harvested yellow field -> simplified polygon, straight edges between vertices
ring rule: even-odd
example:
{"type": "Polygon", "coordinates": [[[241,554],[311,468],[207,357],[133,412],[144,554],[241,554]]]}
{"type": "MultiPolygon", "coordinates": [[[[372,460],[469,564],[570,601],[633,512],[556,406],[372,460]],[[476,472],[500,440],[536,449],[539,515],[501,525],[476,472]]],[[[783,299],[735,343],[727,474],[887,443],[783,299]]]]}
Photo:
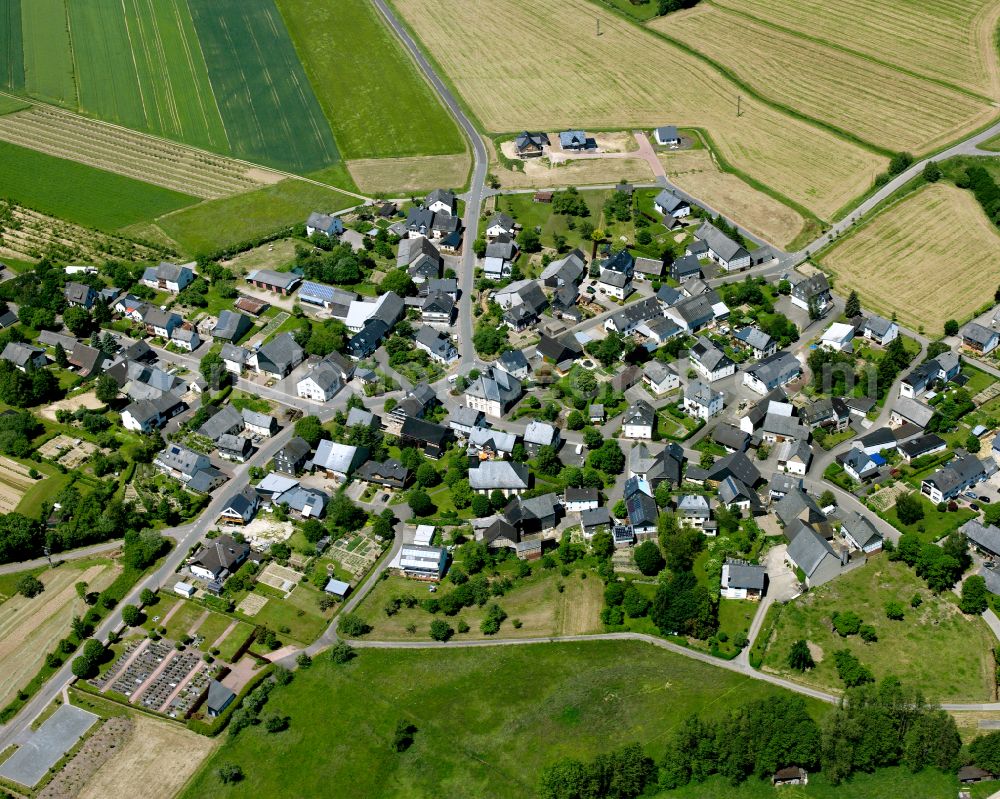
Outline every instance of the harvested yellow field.
{"type": "Polygon", "coordinates": [[[97,770],[77,795],[78,799],[103,799],[107,797],[140,796],[170,797],[175,795],[216,746],[215,740],[190,731],[179,723],[157,720],[138,713],[132,717],[133,727],[124,746],[97,770]]]}
{"type": "Polygon", "coordinates": [[[6,705],[40,668],[47,653],[51,652],[59,640],[69,633],[73,614],[82,614],[87,608],[76,592],[75,582],[86,581],[91,591],[99,591],[111,583],[119,570],[109,565],[95,565],[83,570],[77,569],[68,564],[60,568],[47,571],[38,576],[45,586],[45,591],[31,600],[17,594],[0,605],[0,706],[6,705]]]}
{"type": "Polygon", "coordinates": [[[772,244],[784,247],[798,235],[804,224],[803,218],[794,210],[752,187],[735,175],[720,171],[708,150],[703,149],[659,154],[659,158],[671,182],[772,244]]]}
{"type": "Polygon", "coordinates": [[[870,143],[892,150],[928,151],[982,127],[997,114],[989,102],[844,51],[773,29],[717,7],[703,4],[690,11],[659,18],[652,26],[702,52],[770,99],[853,134],[870,143]]]}
{"type": "Polygon", "coordinates": [[[347,161],[346,165],[360,191],[370,194],[383,192],[402,193],[431,189],[437,187],[448,187],[457,188],[465,185],[471,166],[471,159],[467,153],[454,155],[414,157],[387,159],[366,159],[347,161]]]}
{"type": "Polygon", "coordinates": [[[708,129],[722,156],[738,168],[825,218],[870,186],[873,175],[884,168],[887,161],[816,127],[744,97],[740,117],[736,114],[739,89],[714,69],[650,33],[595,6],[583,10],[574,0],[552,0],[541,15],[528,0],[400,0],[395,4],[489,131],[544,130],[572,127],[649,127],[666,123],[708,129]],[[595,36],[595,18],[600,21],[602,36],[595,36]]]}
{"type": "Polygon", "coordinates": [[[922,326],[930,334],[939,334],[948,319],[962,319],[974,311],[1000,280],[1000,235],[983,213],[971,193],[947,185],[933,184],[885,211],[839,243],[822,258],[822,264],[834,273],[839,293],[855,288],[865,306],[887,316],[895,312],[902,323],[914,329],[922,326]]]}
{"type": "Polygon", "coordinates": [[[995,97],[1000,89],[994,35],[1000,10],[998,0],[880,0],[876,3],[859,0],[842,0],[832,3],[821,0],[715,0],[715,4],[757,17],[775,25],[844,47],[881,61],[995,97]]]}

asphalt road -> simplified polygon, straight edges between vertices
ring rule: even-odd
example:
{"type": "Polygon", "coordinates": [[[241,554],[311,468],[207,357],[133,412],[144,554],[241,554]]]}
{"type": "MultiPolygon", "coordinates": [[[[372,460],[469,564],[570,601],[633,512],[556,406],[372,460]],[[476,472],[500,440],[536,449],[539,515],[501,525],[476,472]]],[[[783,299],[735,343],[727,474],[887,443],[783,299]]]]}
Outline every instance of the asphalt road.
{"type": "Polygon", "coordinates": [[[121,546],[123,540],[118,539],[98,544],[52,554],[51,558],[44,557],[22,562],[0,565],[0,574],[6,574],[24,571],[46,566],[51,562],[65,561],[85,558],[113,551],[121,546]]]}
{"type": "Polygon", "coordinates": [[[469,190],[463,197],[465,204],[464,226],[466,231],[460,272],[458,276],[460,295],[458,301],[459,335],[458,349],[463,365],[474,362],[472,301],[475,276],[475,254],[472,248],[472,242],[477,236],[489,159],[485,146],[473,123],[465,113],[460,103],[434,69],[390,7],[382,0],[372,0],[375,6],[401,41],[442,101],[456,120],[471,146],[473,157],[473,172],[469,190]]]}

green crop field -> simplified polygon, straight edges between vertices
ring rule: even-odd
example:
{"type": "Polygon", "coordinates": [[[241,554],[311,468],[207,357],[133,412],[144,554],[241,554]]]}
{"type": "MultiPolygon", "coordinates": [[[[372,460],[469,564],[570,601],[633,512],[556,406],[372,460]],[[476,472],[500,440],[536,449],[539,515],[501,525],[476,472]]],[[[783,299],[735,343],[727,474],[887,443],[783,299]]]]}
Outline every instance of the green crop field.
{"type": "Polygon", "coordinates": [[[72,49],[65,0],[30,0],[22,3],[21,9],[24,65],[23,69],[25,89],[29,95],[74,108],[77,101],[76,86],[74,78],[72,49]]]}
{"type": "Polygon", "coordinates": [[[0,197],[8,198],[39,211],[88,227],[110,231],[144,220],[148,220],[195,202],[196,198],[121,176],[0,141],[0,197]]]}
{"type": "Polygon", "coordinates": [[[228,150],[228,143],[186,0],[123,0],[119,2],[70,3],[69,8],[80,110],[99,118],[213,149],[228,150]]]}
{"type": "Polygon", "coordinates": [[[342,155],[347,159],[378,158],[458,153],[464,150],[463,140],[452,118],[417,71],[411,59],[368,0],[340,0],[336,5],[336,24],[330,24],[330,0],[276,0],[336,137],[342,155]]]}
{"type": "Polygon", "coordinates": [[[17,91],[24,91],[24,59],[22,37],[21,8],[21,0],[0,0],[0,86],[5,86],[17,91]]]}
{"type": "MultiPolygon", "coordinates": [[[[303,69],[274,0],[191,0],[190,7],[233,152],[243,158],[272,166],[298,171],[310,171],[320,169],[339,158],[333,136],[303,69]]],[[[363,80],[363,76],[353,75],[346,79],[363,80]]],[[[344,76],[323,76],[328,80],[339,79],[344,76]]]]}
{"type": "MultiPolygon", "coordinates": [[[[532,797],[541,768],[564,756],[586,757],[637,740],[658,760],[672,728],[693,712],[717,715],[730,703],[777,695],[781,689],[637,642],[593,642],[441,651],[363,650],[349,663],[340,667],[320,655],[309,670],[298,671],[290,685],[273,691],[263,715],[290,715],[290,730],[275,736],[261,726],[244,730],[236,739],[227,738],[180,795],[184,797],[229,797],[246,795],[246,785],[269,799],[347,794],[360,797],[488,797],[495,799],[532,797]],[[394,728],[401,717],[418,727],[413,746],[403,755],[390,751],[394,728]],[[224,786],[214,772],[221,763],[236,763],[245,771],[244,782],[224,786]]],[[[818,719],[829,707],[813,701],[808,706],[818,719]]]]}
{"type": "Polygon", "coordinates": [[[157,219],[157,225],[187,253],[193,255],[208,253],[303,222],[310,212],[317,210],[329,212],[353,206],[359,203],[358,198],[299,180],[289,179],[255,191],[201,203],[157,219]]]}

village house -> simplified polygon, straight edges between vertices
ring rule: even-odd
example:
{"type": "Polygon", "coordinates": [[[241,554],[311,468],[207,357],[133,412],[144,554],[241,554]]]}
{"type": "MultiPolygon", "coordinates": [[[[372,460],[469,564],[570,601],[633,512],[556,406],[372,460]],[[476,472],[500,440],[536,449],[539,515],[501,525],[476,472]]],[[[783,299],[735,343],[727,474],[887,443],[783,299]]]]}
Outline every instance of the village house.
{"type": "Polygon", "coordinates": [[[188,264],[180,265],[162,261],[158,266],[145,268],[141,280],[142,284],[154,290],[162,290],[177,294],[192,283],[195,277],[193,262],[188,264]]]}
{"type": "Polygon", "coordinates": [[[402,446],[413,446],[419,448],[429,457],[436,460],[444,454],[453,437],[451,428],[414,417],[406,417],[400,429],[400,438],[402,446]]]}
{"type": "Polygon", "coordinates": [[[506,350],[500,354],[496,362],[496,366],[522,382],[528,380],[531,374],[531,368],[524,354],[521,350],[506,350]]]}
{"type": "Polygon", "coordinates": [[[501,235],[487,245],[484,258],[483,269],[486,277],[495,280],[510,276],[514,260],[517,258],[519,251],[516,242],[507,235],[501,235]]]}
{"type": "Polygon", "coordinates": [[[684,391],[683,407],[685,412],[696,418],[707,420],[718,414],[723,410],[725,393],[712,390],[710,386],[698,379],[688,384],[684,391]]]}
{"type": "Polygon", "coordinates": [[[347,479],[368,457],[368,448],[343,444],[326,439],[320,441],[311,462],[311,469],[315,472],[323,472],[327,477],[343,481],[347,479]]]}
{"type": "Polygon", "coordinates": [[[125,429],[141,433],[149,433],[164,426],[168,420],[187,409],[187,404],[176,395],[171,392],[164,392],[158,397],[133,402],[124,408],[121,414],[122,425],[125,429]]]}
{"type": "Polygon", "coordinates": [[[488,368],[481,375],[466,388],[465,399],[468,407],[481,411],[487,415],[499,418],[521,397],[522,387],[520,381],[501,369],[488,368]]]}
{"type": "Polygon", "coordinates": [[[275,469],[287,475],[295,475],[301,472],[309,459],[311,449],[305,440],[296,436],[275,453],[273,460],[275,469]]]}
{"type": "Polygon", "coordinates": [[[469,469],[469,481],[471,489],[479,494],[489,495],[494,491],[498,491],[506,497],[517,496],[527,490],[529,486],[530,473],[525,465],[505,460],[485,460],[474,464],[469,469]]]}
{"type": "Polygon", "coordinates": [[[667,189],[663,189],[658,193],[654,199],[654,209],[659,213],[665,216],[669,216],[679,219],[690,215],[691,211],[691,206],[687,201],[678,196],[672,191],[667,189]]]}
{"type": "Polygon", "coordinates": [[[873,554],[881,551],[883,547],[883,537],[868,517],[856,511],[850,511],[842,516],[840,532],[842,536],[851,548],[855,550],[860,550],[868,554],[873,554]]]}
{"type": "Polygon", "coordinates": [[[25,372],[30,368],[40,368],[45,366],[48,361],[45,348],[17,342],[8,342],[0,354],[0,359],[12,363],[20,372],[25,372]]]}
{"type": "Polygon", "coordinates": [[[751,564],[745,561],[729,559],[723,563],[720,584],[720,595],[726,599],[747,600],[758,600],[763,597],[767,582],[767,575],[765,567],[751,564]]]}
{"type": "Polygon", "coordinates": [[[306,235],[310,237],[317,233],[329,238],[335,237],[341,235],[344,231],[344,224],[340,218],[318,212],[312,212],[308,217],[305,224],[306,235]]]}
{"type": "Polygon", "coordinates": [[[97,297],[97,293],[91,286],[70,280],[64,287],[64,295],[67,305],[90,309],[93,305],[97,297]]]}
{"type": "Polygon", "coordinates": [[[623,438],[651,440],[656,421],[656,412],[652,405],[641,399],[633,403],[624,414],[622,422],[622,434],[623,438]]]}
{"type": "Polygon", "coordinates": [[[871,315],[864,320],[860,328],[860,332],[863,337],[882,346],[886,346],[898,337],[899,333],[899,328],[897,323],[877,315],[871,315]]]}
{"type": "Polygon", "coordinates": [[[505,431],[478,426],[471,429],[468,434],[467,451],[468,456],[478,457],[480,460],[509,459],[517,442],[517,435],[505,431]]]}
{"type": "Polygon", "coordinates": [[[707,257],[727,271],[737,271],[751,267],[751,257],[747,249],[723,233],[706,220],[698,229],[695,237],[707,246],[707,257]]]}
{"type": "Polygon", "coordinates": [[[458,353],[449,336],[442,332],[428,327],[420,327],[417,332],[413,342],[418,349],[427,352],[432,360],[444,365],[448,365],[458,360],[458,353]]]}
{"type": "Polygon", "coordinates": [[[983,355],[988,354],[994,350],[1000,342],[1000,332],[971,321],[961,329],[962,346],[971,351],[983,355]]]}
{"type": "Polygon", "coordinates": [[[804,476],[807,472],[812,459],[812,451],[808,442],[804,439],[795,439],[785,441],[779,446],[777,454],[777,466],[780,470],[800,476],[804,476]]]}
{"type": "Polygon", "coordinates": [[[966,454],[954,459],[950,463],[922,481],[921,486],[921,493],[929,498],[935,504],[948,501],[954,499],[986,478],[986,471],[984,465],[975,455],[966,454]]]}
{"type": "Polygon", "coordinates": [[[787,559],[795,567],[801,570],[805,578],[805,585],[811,589],[828,582],[839,575],[846,564],[846,559],[838,555],[824,537],[807,525],[800,523],[798,531],[787,546],[787,559]]]}
{"type": "Polygon", "coordinates": [[[662,481],[673,485],[681,484],[684,459],[683,447],[675,443],[670,443],[654,452],[649,446],[642,441],[633,445],[628,457],[628,476],[641,478],[655,489],[662,481]]]}
{"type": "Polygon", "coordinates": [[[683,527],[690,527],[698,529],[703,529],[711,516],[710,504],[708,498],[700,494],[685,494],[678,499],[676,510],[678,524],[683,527]]]}
{"type": "Polygon", "coordinates": [[[543,132],[533,132],[523,131],[514,140],[515,153],[521,158],[531,158],[540,157],[543,153],[545,148],[550,146],[549,136],[543,132]]]}
{"type": "Polygon", "coordinates": [[[791,301],[793,305],[807,311],[812,306],[816,312],[822,316],[833,304],[832,296],[828,279],[825,274],[819,273],[810,277],[804,278],[793,285],[791,293],[791,301]]]}
{"type": "Polygon", "coordinates": [[[387,488],[401,490],[405,488],[410,479],[410,471],[397,460],[391,458],[381,462],[370,460],[365,462],[355,473],[355,478],[362,481],[387,488]]]}
{"type": "Polygon", "coordinates": [[[244,542],[239,542],[230,535],[223,534],[205,542],[193,558],[189,561],[188,566],[193,574],[205,580],[222,582],[231,574],[235,572],[248,558],[250,553],[250,545],[244,542]]]}
{"type": "Polygon", "coordinates": [[[819,346],[825,349],[840,352],[850,352],[853,348],[853,340],[855,333],[855,328],[851,324],[835,322],[831,324],[823,334],[819,343],[819,346]]]}
{"type": "Polygon", "coordinates": [[[244,424],[244,430],[252,435],[263,437],[270,437],[276,434],[279,428],[278,421],[274,416],[244,408],[241,412],[244,424]]]}
{"type": "Polygon", "coordinates": [[[961,366],[960,359],[955,353],[948,351],[938,355],[933,359],[923,362],[915,368],[901,381],[899,395],[901,397],[917,397],[938,381],[946,382],[952,380],[959,374],[961,366]]]}
{"type": "Polygon", "coordinates": [[[783,351],[769,356],[746,369],[743,378],[743,384],[759,394],[764,395],[799,378],[801,374],[801,366],[797,358],[789,352],[783,351]]]}
{"type": "Polygon", "coordinates": [[[746,326],[737,331],[733,336],[734,339],[752,352],[754,358],[761,360],[774,354],[777,350],[777,343],[771,336],[755,326],[746,326]]]}
{"type": "Polygon", "coordinates": [[[837,456],[837,460],[850,477],[860,482],[864,482],[875,476],[886,463],[885,459],[877,452],[869,454],[859,447],[852,447],[848,452],[837,456]]]}
{"type": "Polygon", "coordinates": [[[257,372],[279,380],[287,376],[293,369],[301,363],[304,357],[304,352],[294,339],[291,333],[286,332],[275,337],[256,352],[256,368],[257,372]]]}
{"type": "MultiPolygon", "coordinates": [[[[935,434],[927,434],[909,440],[900,444],[898,450],[904,462],[909,463],[917,458],[944,452],[947,448],[947,441],[935,434]]],[[[995,438],[994,449],[999,441],[995,438]]]]}
{"type": "Polygon", "coordinates": [[[342,386],[341,372],[328,359],[323,359],[314,364],[310,369],[296,384],[297,395],[301,398],[319,402],[326,402],[333,398],[342,386]]]}
{"type": "Polygon", "coordinates": [[[709,382],[714,382],[734,374],[736,370],[736,364],[724,351],[708,338],[701,336],[689,351],[689,359],[691,366],[709,382]]]}
{"type": "Polygon", "coordinates": [[[654,135],[656,143],[661,146],[676,147],[680,145],[681,141],[677,128],[673,125],[657,127],[654,131],[654,135]]]}
{"type": "Polygon", "coordinates": [[[671,264],[669,272],[670,277],[682,284],[689,280],[701,278],[702,274],[701,268],[701,263],[695,255],[684,255],[674,260],[671,264]]]}
{"type": "Polygon", "coordinates": [[[680,384],[679,377],[673,368],[659,361],[652,360],[643,368],[643,382],[654,394],[661,395],[678,388],[680,384]]]}
{"type": "Polygon", "coordinates": [[[197,349],[201,344],[201,340],[196,329],[188,323],[183,323],[180,327],[176,327],[170,335],[170,343],[179,348],[188,352],[192,352],[197,349]]]}
{"type": "Polygon", "coordinates": [[[347,306],[358,298],[356,294],[336,287],[312,281],[303,281],[299,289],[298,296],[298,302],[329,309],[335,306],[347,306]]]}
{"type": "Polygon", "coordinates": [[[659,511],[653,495],[653,490],[648,482],[638,477],[629,477],[624,484],[623,497],[629,522],[634,538],[640,541],[649,539],[655,536],[659,511]]]}
{"type": "Polygon", "coordinates": [[[934,414],[933,408],[913,398],[899,397],[893,405],[889,420],[890,426],[897,427],[907,423],[915,425],[921,429],[925,428],[934,414]]]}
{"type": "Polygon", "coordinates": [[[405,577],[426,582],[439,582],[444,575],[446,569],[448,554],[446,548],[417,544],[404,544],[399,553],[390,564],[390,570],[405,577]]]}
{"type": "Polygon", "coordinates": [[[539,449],[544,446],[550,446],[558,449],[561,440],[558,428],[548,423],[532,419],[528,424],[523,435],[524,446],[530,458],[537,456],[539,449]]]}
{"type": "Polygon", "coordinates": [[[226,310],[219,312],[217,322],[211,332],[213,339],[218,339],[229,342],[238,342],[253,328],[253,321],[242,313],[226,310]]]}
{"type": "Polygon", "coordinates": [[[583,488],[567,487],[565,490],[563,504],[567,513],[581,513],[585,511],[597,509],[599,505],[599,491],[595,488],[583,488]]]}
{"type": "Polygon", "coordinates": [[[174,312],[161,310],[158,306],[147,306],[142,315],[142,322],[148,334],[165,339],[170,339],[175,329],[179,328],[183,323],[182,317],[174,312]]]}

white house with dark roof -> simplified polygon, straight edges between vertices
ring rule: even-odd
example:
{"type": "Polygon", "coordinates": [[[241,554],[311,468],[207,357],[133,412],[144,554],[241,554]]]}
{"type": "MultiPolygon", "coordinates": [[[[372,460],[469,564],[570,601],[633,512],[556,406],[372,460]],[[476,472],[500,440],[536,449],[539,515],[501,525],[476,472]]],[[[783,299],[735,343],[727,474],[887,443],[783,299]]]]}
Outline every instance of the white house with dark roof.
{"type": "Polygon", "coordinates": [[[683,407],[685,412],[696,418],[707,420],[722,412],[724,405],[725,394],[712,390],[710,386],[698,379],[688,384],[684,391],[683,407]]]}
{"type": "Polygon", "coordinates": [[[860,550],[868,554],[873,554],[881,551],[883,547],[883,537],[870,519],[856,511],[850,511],[842,516],[840,533],[851,548],[855,550],[860,550]]]}
{"type": "Polygon", "coordinates": [[[647,402],[640,399],[631,405],[624,414],[622,422],[622,438],[637,439],[651,440],[656,421],[656,410],[647,402]]]}
{"type": "Polygon", "coordinates": [[[500,212],[496,212],[487,220],[485,234],[488,241],[492,241],[502,235],[513,236],[517,226],[515,220],[505,213],[500,212]]]}
{"type": "Polygon", "coordinates": [[[693,368],[711,383],[734,374],[736,370],[736,364],[724,351],[713,342],[702,335],[689,351],[689,360],[693,368]]]}
{"type": "Polygon", "coordinates": [[[954,459],[950,463],[922,481],[921,486],[921,493],[929,498],[935,504],[954,499],[986,478],[986,470],[983,464],[975,455],[967,454],[954,459]]]}
{"type": "Polygon", "coordinates": [[[668,189],[663,189],[658,193],[654,199],[654,209],[661,214],[665,216],[671,216],[678,219],[688,216],[691,212],[691,208],[689,203],[668,189]]]}
{"type": "Polygon", "coordinates": [[[142,284],[155,290],[162,290],[177,293],[181,291],[193,281],[195,276],[194,270],[195,262],[182,265],[165,262],[161,262],[158,266],[145,268],[141,281],[142,284]]]}
{"type": "Polygon", "coordinates": [[[466,388],[465,397],[467,406],[481,411],[487,415],[500,418],[510,406],[520,398],[522,391],[522,387],[520,381],[501,369],[487,369],[474,381],[466,388]]]}
{"type": "Polygon", "coordinates": [[[737,331],[733,336],[737,342],[750,349],[754,357],[759,360],[772,355],[777,351],[777,342],[768,334],[756,326],[746,326],[737,331]]]}
{"type": "Polygon", "coordinates": [[[307,236],[311,236],[316,233],[320,233],[328,238],[336,237],[343,233],[345,229],[342,220],[337,217],[317,212],[312,212],[307,218],[305,226],[307,236]]]}
{"type": "Polygon", "coordinates": [[[822,315],[832,306],[833,301],[829,283],[825,274],[819,273],[799,281],[792,287],[791,296],[792,304],[804,310],[809,310],[810,304],[814,304],[818,312],[822,315]]]}
{"type": "Polygon", "coordinates": [[[654,137],[657,144],[663,146],[675,147],[680,145],[681,139],[676,126],[672,125],[657,127],[654,131],[654,137]]]}
{"type": "Polygon", "coordinates": [[[774,354],[747,368],[743,377],[743,384],[759,394],[764,395],[799,378],[801,374],[801,366],[797,358],[789,352],[783,351],[774,354]]]}
{"type": "Polygon", "coordinates": [[[767,575],[765,567],[751,564],[745,561],[729,559],[723,564],[720,582],[720,594],[723,598],[741,600],[759,600],[763,595],[766,587],[767,575]]]}
{"type": "Polygon", "coordinates": [[[418,329],[413,342],[417,348],[428,353],[432,360],[442,364],[448,365],[458,360],[458,353],[449,336],[442,332],[428,327],[422,327],[418,329]]]}
{"type": "Polygon", "coordinates": [[[318,402],[326,402],[333,398],[343,385],[340,371],[332,364],[324,359],[313,365],[310,369],[296,384],[296,390],[299,397],[318,402]]]}
{"type": "Polygon", "coordinates": [[[500,491],[505,497],[518,496],[528,489],[530,476],[528,469],[522,464],[504,460],[483,460],[469,467],[469,483],[473,491],[480,494],[489,494],[496,490],[500,491]]]}
{"type": "Polygon", "coordinates": [[[961,329],[962,346],[974,352],[981,354],[988,354],[996,348],[1000,342],[1000,333],[995,330],[974,322],[970,322],[961,329]]]}
{"type": "Polygon", "coordinates": [[[607,269],[602,269],[598,282],[598,287],[610,296],[621,300],[625,299],[633,293],[632,277],[630,273],[619,272],[607,269]]]}
{"type": "Polygon", "coordinates": [[[679,387],[680,383],[678,374],[672,367],[659,361],[653,360],[646,364],[643,370],[643,383],[655,394],[662,395],[679,387]]]}
{"type": "Polygon", "coordinates": [[[874,314],[866,317],[860,328],[860,332],[863,337],[867,339],[883,346],[887,345],[897,338],[899,334],[899,327],[897,323],[874,314]]]}
{"type": "Polygon", "coordinates": [[[696,238],[704,243],[707,249],[707,257],[727,271],[734,271],[749,268],[751,264],[751,257],[749,251],[741,245],[723,233],[709,222],[704,222],[696,233],[696,238]]]}
{"type": "Polygon", "coordinates": [[[934,414],[933,408],[913,398],[899,397],[893,405],[889,420],[890,426],[897,427],[907,423],[913,424],[921,428],[925,428],[934,414]]]}

